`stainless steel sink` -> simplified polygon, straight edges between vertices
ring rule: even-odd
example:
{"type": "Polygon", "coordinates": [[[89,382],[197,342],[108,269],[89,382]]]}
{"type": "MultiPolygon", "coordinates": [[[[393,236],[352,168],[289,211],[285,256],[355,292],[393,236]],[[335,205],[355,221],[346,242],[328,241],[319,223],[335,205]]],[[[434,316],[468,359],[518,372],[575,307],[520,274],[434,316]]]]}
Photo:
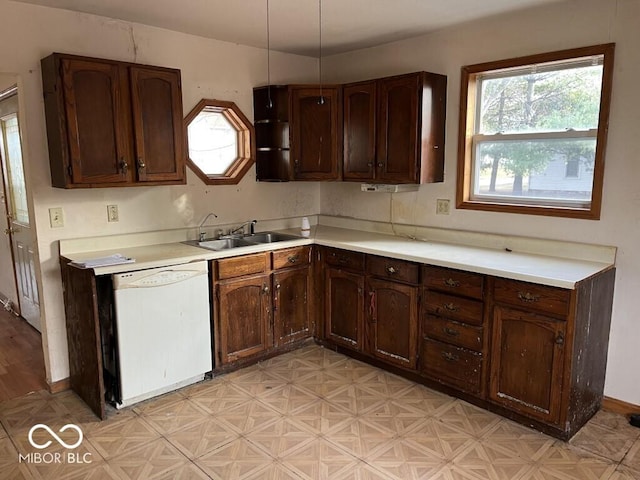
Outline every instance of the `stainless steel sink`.
{"type": "Polygon", "coordinates": [[[253,244],[260,244],[277,242],[293,240],[301,239],[302,237],[291,235],[284,234],[276,232],[263,232],[252,235],[244,236],[242,239],[253,244]]]}
{"type": "Polygon", "coordinates": [[[208,249],[216,251],[224,250],[246,246],[250,246],[255,244],[246,241],[242,239],[234,238],[229,238],[227,239],[209,240],[195,243],[197,246],[208,249]]]}
{"type": "Polygon", "coordinates": [[[284,234],[276,232],[263,232],[252,235],[247,235],[240,237],[236,237],[216,239],[212,239],[203,241],[191,240],[182,243],[208,249],[210,250],[219,251],[249,246],[300,239],[303,238],[298,236],[284,234]]]}

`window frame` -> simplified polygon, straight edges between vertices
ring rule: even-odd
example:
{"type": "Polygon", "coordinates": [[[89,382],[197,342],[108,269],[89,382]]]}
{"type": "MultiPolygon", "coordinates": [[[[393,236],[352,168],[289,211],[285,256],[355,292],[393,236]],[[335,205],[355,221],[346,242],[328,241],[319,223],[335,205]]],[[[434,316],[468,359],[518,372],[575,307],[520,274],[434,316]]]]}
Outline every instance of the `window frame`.
{"type": "Polygon", "coordinates": [[[229,185],[238,184],[255,162],[256,153],[255,142],[255,133],[253,125],[237,106],[234,102],[211,99],[201,99],[184,119],[184,135],[186,146],[186,163],[197,176],[207,185],[229,185]],[[237,156],[224,173],[218,175],[205,173],[190,157],[188,142],[188,128],[190,124],[202,111],[209,111],[222,114],[230,124],[237,132],[237,156]]]}
{"type": "MultiPolygon", "coordinates": [[[[462,209],[575,218],[584,219],[599,220],[601,211],[604,169],[612,86],[615,43],[598,45],[558,51],[466,66],[461,68],[460,116],[459,120],[456,207],[462,209]],[[475,126],[478,121],[476,109],[477,97],[477,80],[480,75],[501,70],[517,69],[538,64],[566,61],[603,54],[603,71],[596,143],[593,186],[590,206],[586,207],[546,204],[521,203],[472,198],[473,179],[472,152],[476,145],[479,134],[475,134],[475,126]]],[[[583,132],[573,132],[572,137],[583,135],[587,138],[593,136],[593,130],[583,132]]],[[[497,137],[503,140],[514,135],[482,135],[484,139],[497,137]]],[[[567,134],[563,132],[553,132],[543,136],[562,138],[567,134]]],[[[518,134],[519,139],[524,139],[529,134],[518,134]]],[[[536,138],[542,138],[537,134],[532,134],[536,138]]]]}

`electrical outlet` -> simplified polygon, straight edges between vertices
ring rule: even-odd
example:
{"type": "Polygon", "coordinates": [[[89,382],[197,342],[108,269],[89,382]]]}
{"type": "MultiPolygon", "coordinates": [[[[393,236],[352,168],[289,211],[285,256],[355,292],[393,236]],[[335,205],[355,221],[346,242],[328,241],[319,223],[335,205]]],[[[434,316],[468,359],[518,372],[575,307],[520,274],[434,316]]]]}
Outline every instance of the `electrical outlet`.
{"type": "Polygon", "coordinates": [[[64,226],[64,222],[63,211],[62,207],[56,207],[54,208],[49,208],[50,227],[55,228],[59,228],[64,226]]]}
{"type": "Polygon", "coordinates": [[[118,222],[119,220],[118,206],[116,205],[107,205],[107,218],[108,222],[118,222]]]}
{"type": "Polygon", "coordinates": [[[441,215],[449,215],[450,213],[450,200],[448,199],[437,199],[436,208],[436,214],[441,215]]]}

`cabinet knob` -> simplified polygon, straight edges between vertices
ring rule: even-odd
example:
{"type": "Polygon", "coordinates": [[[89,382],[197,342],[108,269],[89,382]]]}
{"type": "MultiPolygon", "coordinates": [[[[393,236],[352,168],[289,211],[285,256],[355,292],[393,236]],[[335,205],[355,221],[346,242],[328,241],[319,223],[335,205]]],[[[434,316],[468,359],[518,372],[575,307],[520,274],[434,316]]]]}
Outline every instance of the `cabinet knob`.
{"type": "Polygon", "coordinates": [[[376,165],[380,168],[384,167],[383,166],[383,163],[381,162],[380,162],[376,165]]]}
{"type": "Polygon", "coordinates": [[[397,273],[397,270],[392,266],[388,266],[386,270],[389,275],[392,275],[397,273]]]}
{"type": "Polygon", "coordinates": [[[458,287],[460,286],[460,282],[450,278],[444,280],[444,284],[449,287],[453,288],[458,287]]]}
{"type": "Polygon", "coordinates": [[[519,291],[517,294],[518,298],[522,301],[526,303],[534,303],[539,301],[540,299],[540,295],[533,294],[529,292],[523,292],[519,291]]]}
{"type": "Polygon", "coordinates": [[[368,162],[367,165],[370,169],[371,168],[373,167],[373,162],[368,162]]]}
{"type": "Polygon", "coordinates": [[[278,283],[278,284],[275,285],[275,289],[278,290],[280,290],[281,286],[282,285],[278,283]]]}
{"type": "Polygon", "coordinates": [[[563,333],[559,333],[555,340],[555,343],[558,345],[563,345],[564,343],[564,337],[563,333]]]}
{"type": "Polygon", "coordinates": [[[120,163],[120,169],[122,174],[125,175],[127,174],[128,168],[128,163],[123,159],[125,158],[121,158],[120,163]]]}
{"type": "Polygon", "coordinates": [[[449,311],[454,312],[459,310],[459,307],[452,302],[443,305],[443,308],[449,311]]]}
{"type": "Polygon", "coordinates": [[[268,285],[264,284],[263,283],[263,287],[262,292],[265,294],[269,293],[270,289],[268,285]]]}
{"type": "Polygon", "coordinates": [[[442,356],[445,360],[451,362],[460,360],[459,359],[459,357],[449,352],[442,352],[442,356]]]}
{"type": "Polygon", "coordinates": [[[294,264],[298,262],[299,260],[299,255],[294,255],[287,257],[287,261],[292,264],[294,264]]]}
{"type": "Polygon", "coordinates": [[[442,329],[447,335],[455,337],[459,336],[459,331],[446,327],[442,329]]]}
{"type": "Polygon", "coordinates": [[[143,157],[138,157],[137,164],[138,162],[138,168],[143,169],[147,166],[142,158],[143,157]]]}

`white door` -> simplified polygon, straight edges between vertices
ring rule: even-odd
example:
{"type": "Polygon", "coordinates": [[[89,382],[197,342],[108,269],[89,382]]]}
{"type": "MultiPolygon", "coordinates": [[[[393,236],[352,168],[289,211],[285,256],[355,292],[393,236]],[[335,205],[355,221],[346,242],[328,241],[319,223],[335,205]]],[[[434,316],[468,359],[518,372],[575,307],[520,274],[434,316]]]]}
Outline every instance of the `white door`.
{"type": "Polygon", "coordinates": [[[40,316],[39,299],[35,271],[35,250],[27,204],[27,195],[23,164],[20,130],[18,120],[17,107],[13,112],[0,116],[0,153],[2,164],[4,183],[5,200],[8,212],[8,226],[4,232],[8,237],[12,247],[20,314],[35,328],[40,332],[40,316]]]}

